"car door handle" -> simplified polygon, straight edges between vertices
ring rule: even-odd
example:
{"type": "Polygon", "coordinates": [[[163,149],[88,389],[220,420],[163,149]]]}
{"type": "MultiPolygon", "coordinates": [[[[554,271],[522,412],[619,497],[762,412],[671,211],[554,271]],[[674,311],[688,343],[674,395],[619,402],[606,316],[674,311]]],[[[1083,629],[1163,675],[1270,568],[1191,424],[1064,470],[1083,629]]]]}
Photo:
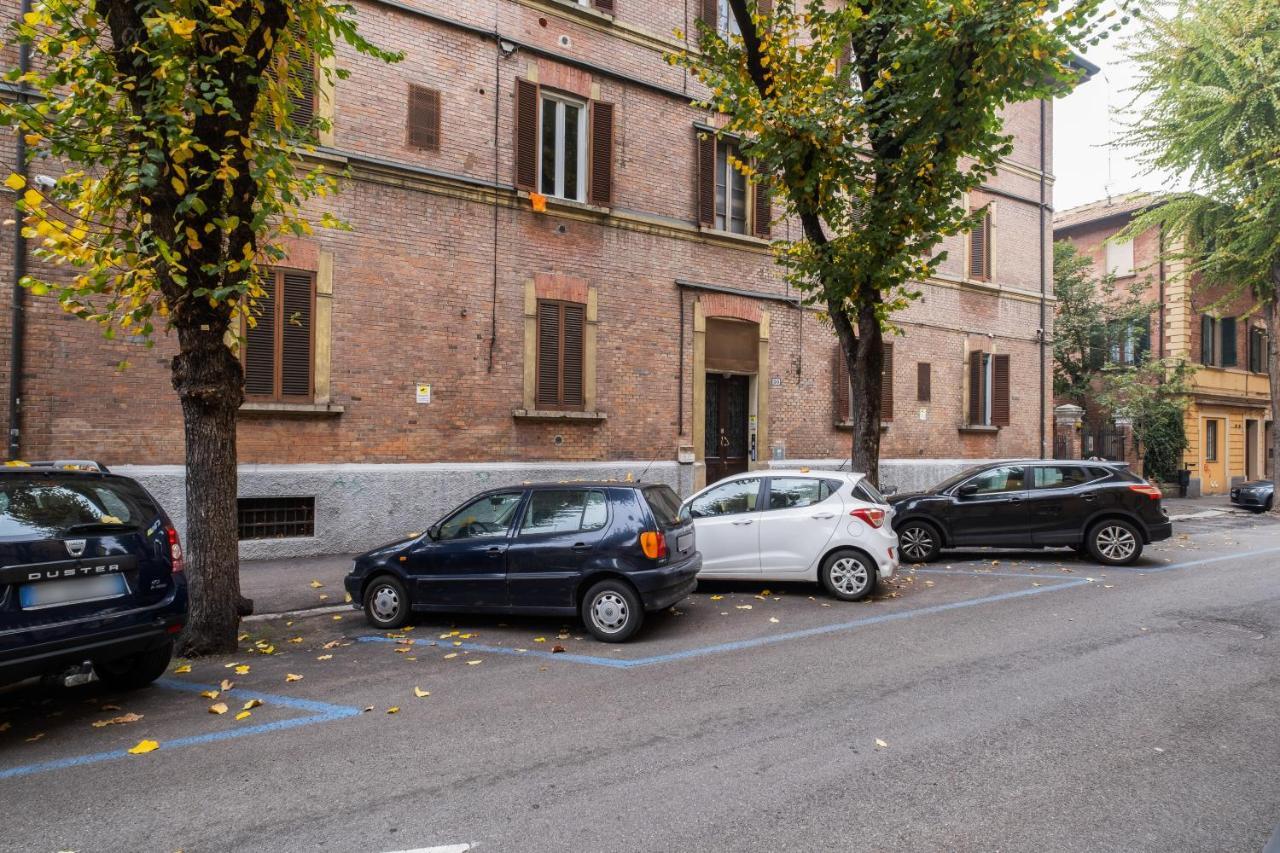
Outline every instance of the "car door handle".
{"type": "Polygon", "coordinates": [[[835,513],[820,513],[812,516],[813,519],[825,520],[830,519],[835,517],[835,513]]]}
{"type": "Polygon", "coordinates": [[[1096,494],[1088,493],[1081,496],[1083,500],[1091,502],[1096,499],[1096,494]]]}
{"type": "Polygon", "coordinates": [[[1011,497],[1007,499],[1009,503],[1017,504],[1022,502],[1022,498],[1018,497],[1011,497]]]}
{"type": "Polygon", "coordinates": [[[750,519],[745,520],[736,520],[731,523],[736,526],[750,525],[754,523],[754,520],[750,519]]]}
{"type": "Polygon", "coordinates": [[[588,550],[592,547],[587,543],[579,542],[572,545],[572,550],[579,551],[583,551],[588,550]]]}
{"type": "Polygon", "coordinates": [[[487,554],[491,557],[496,557],[500,556],[504,553],[505,549],[501,546],[492,546],[487,549],[487,554]]]}

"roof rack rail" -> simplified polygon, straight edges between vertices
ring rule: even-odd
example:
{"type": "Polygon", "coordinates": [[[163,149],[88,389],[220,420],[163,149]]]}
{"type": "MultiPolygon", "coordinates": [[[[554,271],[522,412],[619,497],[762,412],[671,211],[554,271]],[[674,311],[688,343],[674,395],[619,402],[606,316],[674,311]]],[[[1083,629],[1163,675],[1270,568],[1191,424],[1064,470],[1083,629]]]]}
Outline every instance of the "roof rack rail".
{"type": "Polygon", "coordinates": [[[76,459],[59,459],[57,460],[49,460],[33,461],[28,463],[29,467],[45,469],[50,468],[64,470],[104,473],[110,473],[108,467],[94,460],[76,459]]]}

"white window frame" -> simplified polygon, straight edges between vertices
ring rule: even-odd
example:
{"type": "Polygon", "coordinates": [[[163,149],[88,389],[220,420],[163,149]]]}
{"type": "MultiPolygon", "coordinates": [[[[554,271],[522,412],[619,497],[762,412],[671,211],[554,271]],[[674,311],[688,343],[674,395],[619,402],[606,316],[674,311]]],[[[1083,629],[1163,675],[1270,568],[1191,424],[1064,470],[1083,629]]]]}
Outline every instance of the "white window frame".
{"type": "Polygon", "coordinates": [[[543,187],[544,138],[543,129],[548,109],[554,109],[555,133],[555,151],[553,189],[550,195],[572,201],[585,202],[587,195],[587,150],[588,144],[587,121],[589,106],[588,102],[554,93],[542,91],[539,113],[538,144],[536,159],[538,166],[538,187],[541,192],[543,187]],[[576,131],[579,141],[576,164],[578,179],[577,195],[572,197],[565,194],[565,145],[566,131],[565,106],[575,106],[579,111],[576,131]]]}
{"type": "Polygon", "coordinates": [[[724,154],[724,171],[723,175],[725,192],[724,201],[723,224],[721,222],[722,215],[719,209],[719,196],[717,187],[715,222],[716,229],[726,232],[746,235],[751,233],[751,224],[752,204],[751,187],[745,175],[732,164],[732,157],[741,157],[736,144],[733,140],[717,140],[716,145],[717,160],[722,150],[724,154]],[[732,216],[734,184],[735,180],[740,181],[742,186],[744,203],[741,231],[735,231],[733,227],[734,220],[732,216]]]}
{"type": "Polygon", "coordinates": [[[727,0],[718,0],[717,9],[717,32],[724,36],[737,35],[741,35],[737,22],[736,17],[734,16],[727,0]]]}
{"type": "Polygon", "coordinates": [[[1128,277],[1134,275],[1134,244],[1132,240],[1121,242],[1106,242],[1106,265],[1108,274],[1118,277],[1128,277]]]}

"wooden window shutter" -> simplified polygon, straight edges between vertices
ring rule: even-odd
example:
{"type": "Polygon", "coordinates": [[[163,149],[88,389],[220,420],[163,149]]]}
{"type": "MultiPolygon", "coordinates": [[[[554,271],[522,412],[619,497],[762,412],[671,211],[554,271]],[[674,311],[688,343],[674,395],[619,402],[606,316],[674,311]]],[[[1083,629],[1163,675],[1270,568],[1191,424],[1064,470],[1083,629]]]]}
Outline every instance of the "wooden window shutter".
{"type": "Polygon", "coordinates": [[[560,307],[558,303],[550,302],[538,302],[537,386],[536,391],[537,406],[541,409],[555,408],[559,405],[560,395],[559,381],[560,337],[560,307]]]}
{"type": "Polygon", "coordinates": [[[261,284],[265,292],[249,310],[255,322],[251,325],[246,319],[244,335],[244,388],[246,395],[257,397],[273,397],[275,393],[276,285],[276,271],[268,271],[263,276],[261,284]]]}
{"type": "Polygon", "coordinates": [[[530,191],[536,190],[537,176],[537,153],[539,98],[539,85],[523,79],[517,79],[515,93],[516,102],[515,117],[515,182],[518,189],[530,191]]]}
{"type": "Polygon", "coordinates": [[[883,343],[883,357],[881,381],[881,421],[892,421],[894,416],[893,371],[893,363],[894,345],[890,343],[883,343]]]}
{"type": "Polygon", "coordinates": [[[594,7],[602,12],[613,13],[615,10],[615,4],[614,0],[593,0],[594,7]]]}
{"type": "Polygon", "coordinates": [[[991,424],[997,426],[1007,426],[1010,422],[1010,356],[1006,354],[994,354],[992,358],[992,381],[991,424]]]}
{"type": "Polygon", "coordinates": [[[313,360],[312,356],[313,342],[313,275],[308,272],[287,271],[281,276],[280,353],[280,396],[285,397],[312,397],[313,360]]]}
{"type": "Polygon", "coordinates": [[[931,402],[931,364],[927,362],[917,362],[917,400],[920,402],[931,402]]]}
{"type": "Polygon", "coordinates": [[[984,215],[980,225],[969,232],[970,247],[969,270],[969,278],[979,280],[988,280],[990,276],[990,213],[984,215]]]}
{"type": "Polygon", "coordinates": [[[437,90],[410,84],[407,109],[408,143],[411,147],[435,151],[440,148],[441,93],[437,90]]]}
{"type": "Polygon", "coordinates": [[[719,7],[718,0],[700,0],[699,13],[700,20],[709,28],[714,31],[717,28],[719,7]]]}
{"type": "Polygon", "coordinates": [[[562,396],[560,404],[566,408],[579,409],[583,406],[584,339],[585,306],[578,304],[565,304],[561,307],[563,311],[562,332],[562,396]]]}
{"type": "Polygon", "coordinates": [[[975,351],[970,354],[969,369],[969,384],[968,421],[970,425],[977,425],[982,424],[984,420],[985,376],[983,351],[975,351]]]}
{"type": "Polygon", "coordinates": [[[697,155],[697,215],[699,224],[713,228],[715,223],[716,201],[716,178],[715,174],[716,158],[716,141],[710,133],[700,131],[696,133],[697,155]]]}
{"type": "Polygon", "coordinates": [[[773,11],[773,0],[758,0],[757,5],[757,10],[760,15],[771,15],[773,11]]]}
{"type": "Polygon", "coordinates": [[[302,62],[301,52],[295,49],[289,52],[290,71],[297,69],[297,92],[291,89],[289,97],[293,107],[292,120],[300,130],[307,128],[314,121],[316,114],[316,73],[314,65],[309,66],[302,62]]]}
{"type": "Polygon", "coordinates": [[[605,207],[610,206],[612,195],[613,162],[614,154],[613,136],[614,124],[614,104],[594,101],[591,103],[590,154],[590,202],[595,205],[605,207]]]}
{"type": "Polygon", "coordinates": [[[766,180],[762,177],[753,184],[754,207],[753,216],[753,231],[756,237],[770,238],[772,205],[770,188],[766,180]]]}
{"type": "Polygon", "coordinates": [[[851,381],[843,349],[838,340],[833,353],[833,419],[836,424],[846,423],[851,420],[851,381]]]}

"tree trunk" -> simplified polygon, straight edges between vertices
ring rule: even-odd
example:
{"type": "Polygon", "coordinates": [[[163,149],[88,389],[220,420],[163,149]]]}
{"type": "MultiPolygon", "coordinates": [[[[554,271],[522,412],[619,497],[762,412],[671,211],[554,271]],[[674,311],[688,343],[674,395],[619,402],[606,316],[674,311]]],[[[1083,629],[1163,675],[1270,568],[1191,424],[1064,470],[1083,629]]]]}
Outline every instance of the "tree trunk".
{"type": "Polygon", "coordinates": [[[1263,308],[1268,334],[1268,371],[1272,428],[1271,448],[1273,492],[1272,513],[1280,516],[1280,265],[1273,269],[1274,288],[1270,299],[1263,308]]]}
{"type": "Polygon", "coordinates": [[[188,621],[179,641],[179,653],[189,656],[235,652],[240,616],[252,607],[240,595],[236,514],[237,478],[236,415],[243,398],[241,365],[224,342],[222,324],[215,321],[178,331],[182,349],[172,362],[173,384],[179,395],[183,411],[186,448],[186,500],[187,514],[186,569],[191,605],[188,621]]]}
{"type": "Polygon", "coordinates": [[[873,485],[879,488],[879,449],[881,433],[881,404],[883,361],[883,336],[874,305],[865,305],[860,309],[856,334],[850,317],[835,305],[829,305],[830,313],[846,362],[851,382],[851,470],[864,473],[873,485]]]}

